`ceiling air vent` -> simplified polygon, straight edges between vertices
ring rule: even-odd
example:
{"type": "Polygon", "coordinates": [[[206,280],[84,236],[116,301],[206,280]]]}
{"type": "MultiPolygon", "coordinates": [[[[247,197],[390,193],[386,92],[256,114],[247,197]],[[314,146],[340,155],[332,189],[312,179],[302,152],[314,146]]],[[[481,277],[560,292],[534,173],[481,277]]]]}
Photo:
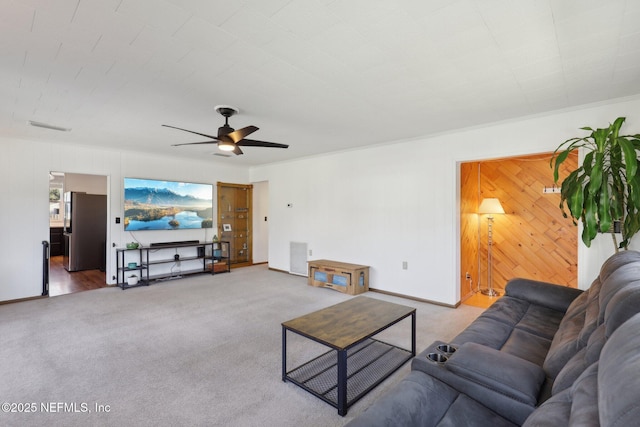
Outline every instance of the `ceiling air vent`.
{"type": "Polygon", "coordinates": [[[67,132],[71,131],[71,128],[67,128],[48,124],[46,123],[29,120],[28,124],[35,127],[39,127],[47,129],[60,131],[67,132]]]}

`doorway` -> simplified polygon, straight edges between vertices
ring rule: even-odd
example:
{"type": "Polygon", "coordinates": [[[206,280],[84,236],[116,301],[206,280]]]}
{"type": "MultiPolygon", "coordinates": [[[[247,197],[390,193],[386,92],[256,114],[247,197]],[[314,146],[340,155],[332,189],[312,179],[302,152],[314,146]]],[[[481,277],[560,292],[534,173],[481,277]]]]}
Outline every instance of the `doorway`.
{"type": "MultiPolygon", "coordinates": [[[[100,260],[87,267],[69,268],[70,235],[73,231],[73,225],[68,223],[69,215],[65,215],[65,193],[85,193],[91,195],[101,195],[105,200],[107,196],[107,176],[69,173],[61,172],[49,172],[49,214],[50,242],[49,283],[49,296],[56,296],[105,287],[106,283],[106,247],[107,207],[101,208],[99,213],[104,215],[105,238],[98,239],[91,237],[91,245],[99,255],[100,260]]],[[[82,229],[76,227],[78,232],[82,235],[82,229]]]]}
{"type": "MultiPolygon", "coordinates": [[[[505,211],[505,215],[494,215],[492,239],[492,287],[503,293],[507,281],[515,276],[577,287],[577,252],[578,236],[577,229],[569,218],[564,218],[559,208],[560,194],[553,192],[544,192],[545,188],[554,188],[553,175],[550,166],[551,153],[460,163],[460,294],[462,302],[480,294],[479,289],[487,288],[488,272],[488,226],[487,215],[477,215],[477,209],[484,198],[498,198],[505,211]]],[[[577,154],[566,160],[560,172],[560,181],[577,167],[577,154]]],[[[496,298],[486,297],[489,306],[496,298]]]]}

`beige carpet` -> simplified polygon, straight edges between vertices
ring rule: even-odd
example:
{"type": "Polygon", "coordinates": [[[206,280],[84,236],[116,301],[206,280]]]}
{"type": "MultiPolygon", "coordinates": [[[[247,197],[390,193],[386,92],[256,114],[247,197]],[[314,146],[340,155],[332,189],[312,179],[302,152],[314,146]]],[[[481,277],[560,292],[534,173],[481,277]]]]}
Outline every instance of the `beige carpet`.
{"type": "MultiPolygon", "coordinates": [[[[0,425],[7,426],[305,426],[341,426],[368,407],[380,394],[389,389],[410,371],[408,363],[349,409],[347,416],[339,416],[336,409],[296,386],[281,381],[281,322],[351,298],[333,290],[306,286],[306,278],[268,270],[264,265],[234,270],[229,274],[196,276],[123,291],[118,288],[106,288],[74,294],[0,306],[0,402],[10,403],[9,409],[22,413],[0,411],[0,425]]],[[[448,340],[469,324],[483,309],[466,306],[451,309],[370,292],[366,296],[417,307],[417,346],[418,352],[437,339],[448,340]]],[[[289,334],[289,368],[324,350],[319,345],[289,334]]],[[[385,339],[410,346],[410,322],[405,320],[385,332],[385,339]]]]}

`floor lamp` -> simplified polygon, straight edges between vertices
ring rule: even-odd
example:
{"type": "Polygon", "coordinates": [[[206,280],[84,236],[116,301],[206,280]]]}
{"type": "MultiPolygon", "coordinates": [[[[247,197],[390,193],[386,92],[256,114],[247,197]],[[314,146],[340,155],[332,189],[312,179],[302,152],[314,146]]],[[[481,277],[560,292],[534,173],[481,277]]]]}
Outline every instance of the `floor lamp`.
{"type": "Polygon", "coordinates": [[[492,236],[492,229],[494,217],[492,216],[495,214],[504,214],[505,212],[497,198],[484,198],[482,201],[478,209],[478,214],[488,214],[488,237],[487,260],[487,275],[488,289],[481,289],[481,293],[492,297],[499,296],[499,292],[493,289],[492,276],[492,247],[493,243],[492,236]]]}

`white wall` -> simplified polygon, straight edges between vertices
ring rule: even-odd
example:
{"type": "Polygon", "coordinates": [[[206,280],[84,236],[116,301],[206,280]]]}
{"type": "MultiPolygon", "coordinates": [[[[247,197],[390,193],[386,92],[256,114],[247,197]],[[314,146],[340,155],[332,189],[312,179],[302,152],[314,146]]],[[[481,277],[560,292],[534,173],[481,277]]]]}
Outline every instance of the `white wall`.
{"type": "MultiPolygon", "coordinates": [[[[251,181],[270,181],[269,267],[289,271],[289,241],[307,242],[313,253],[312,259],[327,258],[371,266],[370,287],[448,304],[456,304],[459,300],[459,219],[458,214],[459,162],[553,151],[564,140],[582,134],[579,128],[583,126],[603,126],[620,116],[627,116],[624,133],[640,133],[640,98],[618,102],[454,132],[413,141],[339,153],[252,168],[251,181]],[[408,261],[408,270],[402,270],[402,261],[408,261]]],[[[593,248],[579,255],[579,286],[585,288],[593,280],[603,260],[614,251],[609,240],[600,239],[593,248]]]]}
{"type": "Polygon", "coordinates": [[[214,160],[208,161],[181,160],[174,157],[165,157],[139,153],[77,146],[55,143],[0,139],[3,154],[0,158],[0,201],[0,224],[4,225],[2,242],[0,249],[0,301],[37,296],[42,293],[42,241],[49,241],[48,193],[49,189],[49,171],[56,171],[107,176],[109,197],[109,221],[107,233],[110,250],[107,254],[107,277],[112,284],[111,277],[115,275],[115,250],[113,244],[120,247],[135,238],[144,244],[156,241],[168,241],[212,238],[214,231],[194,230],[151,231],[131,233],[123,231],[123,224],[115,224],[115,217],[123,217],[123,177],[137,177],[198,182],[214,184],[218,181],[241,183],[248,183],[248,168],[229,166],[214,160]]]}
{"type": "Polygon", "coordinates": [[[253,188],[252,195],[253,195],[252,206],[253,215],[252,222],[252,248],[253,250],[252,259],[254,263],[261,263],[268,262],[268,242],[269,190],[269,182],[258,182],[253,184],[253,188]]]}
{"type": "Polygon", "coordinates": [[[63,189],[65,193],[70,191],[77,192],[84,192],[90,194],[94,194],[107,195],[108,189],[107,177],[103,175],[77,174],[65,173],[63,189]]]}

